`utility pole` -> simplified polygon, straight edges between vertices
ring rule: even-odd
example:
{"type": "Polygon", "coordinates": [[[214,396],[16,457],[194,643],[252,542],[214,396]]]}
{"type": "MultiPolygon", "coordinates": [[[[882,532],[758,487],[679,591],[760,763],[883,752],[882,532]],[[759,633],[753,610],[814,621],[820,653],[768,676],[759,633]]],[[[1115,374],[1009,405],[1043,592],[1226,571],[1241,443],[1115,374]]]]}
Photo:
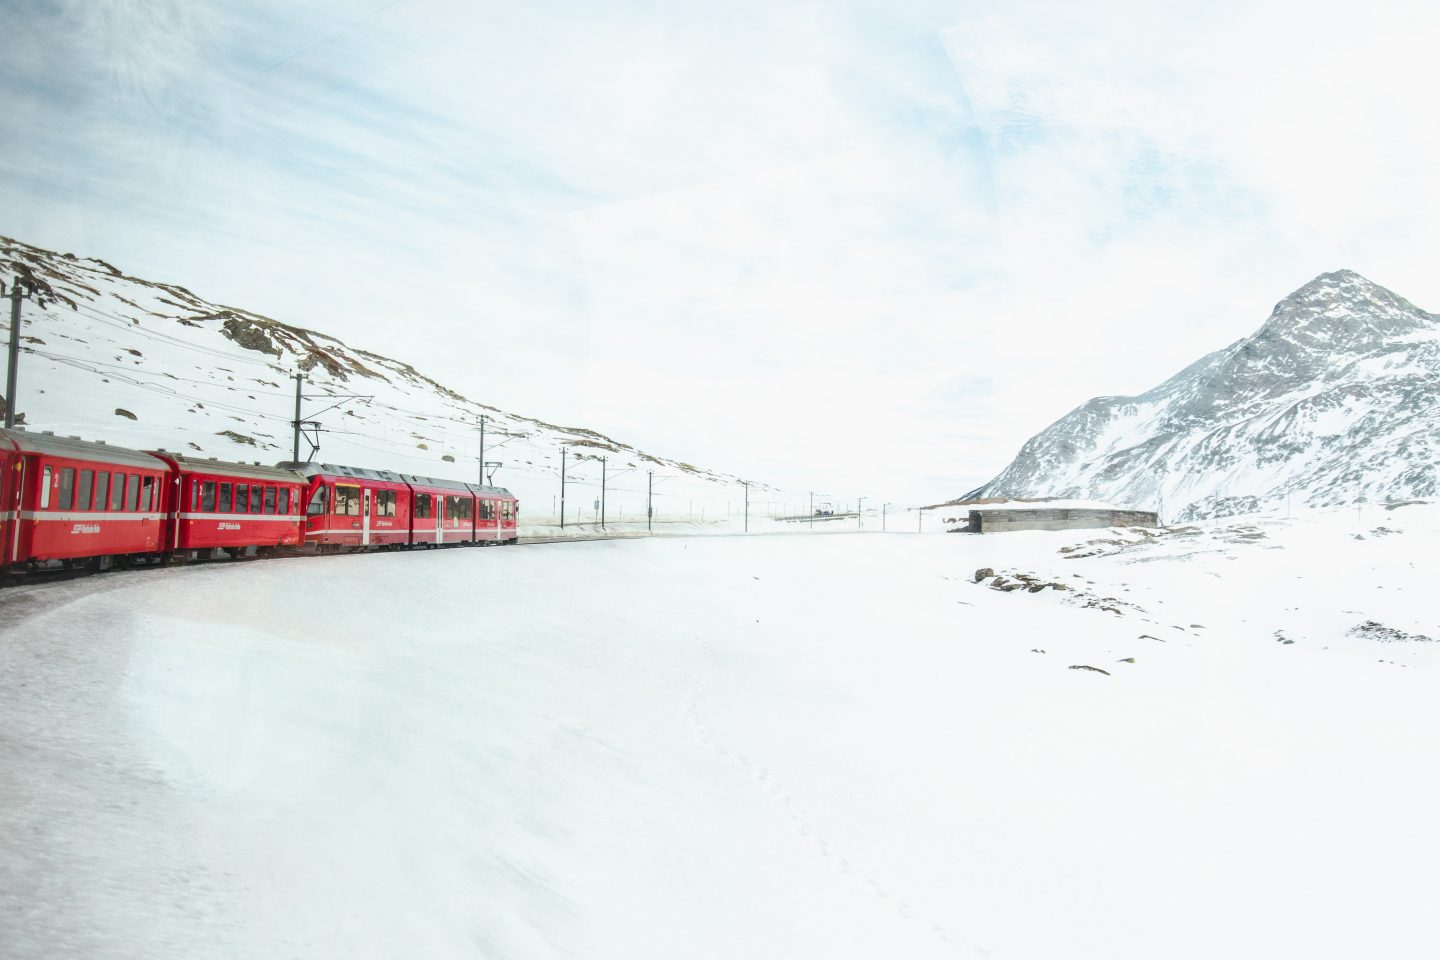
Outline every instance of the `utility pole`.
{"type": "Polygon", "coordinates": [[[562,465],[560,475],[561,482],[560,497],[560,527],[563,531],[565,524],[565,496],[566,474],[566,450],[562,445],[562,465]]]}
{"type": "Polygon", "coordinates": [[[859,497],[857,501],[857,528],[863,530],[863,501],[866,497],[859,497]]]}
{"type": "Polygon", "coordinates": [[[602,456],[602,488],[600,502],[600,524],[603,530],[606,525],[606,500],[607,466],[607,457],[602,456]]]}
{"type": "Polygon", "coordinates": [[[302,418],[302,385],[304,376],[303,372],[298,372],[292,376],[296,383],[295,394],[295,416],[292,422],[293,432],[293,443],[292,462],[298,463],[299,459],[302,418]]]}
{"type": "Polygon", "coordinates": [[[32,295],[34,287],[18,277],[7,292],[4,282],[0,282],[0,296],[11,300],[10,331],[8,350],[6,398],[4,425],[7,430],[15,426],[17,402],[19,349],[21,332],[21,303],[32,295]]]}
{"type": "Polygon", "coordinates": [[[653,513],[652,499],[653,481],[653,471],[647,471],[647,532],[652,531],[653,513]]]}
{"type": "Polygon", "coordinates": [[[749,500],[748,495],[749,481],[743,481],[745,495],[744,518],[744,532],[748,532],[748,518],[749,500]]]}

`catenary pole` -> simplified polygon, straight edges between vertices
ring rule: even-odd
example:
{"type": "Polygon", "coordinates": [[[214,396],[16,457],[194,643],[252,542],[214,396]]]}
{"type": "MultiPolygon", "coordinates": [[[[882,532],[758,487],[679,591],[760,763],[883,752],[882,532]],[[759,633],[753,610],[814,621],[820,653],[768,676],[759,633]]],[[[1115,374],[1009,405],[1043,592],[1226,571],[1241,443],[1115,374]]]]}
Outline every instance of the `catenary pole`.
{"type": "Polygon", "coordinates": [[[653,511],[652,499],[653,481],[653,471],[647,471],[647,532],[652,531],[653,511]]]}
{"type": "Polygon", "coordinates": [[[602,480],[601,501],[600,524],[603,530],[606,526],[606,495],[607,473],[607,462],[608,458],[602,456],[602,480]]]}
{"type": "Polygon", "coordinates": [[[814,523],[814,493],[812,490],[809,494],[809,526],[813,531],[814,523]]]}
{"type": "Polygon", "coordinates": [[[299,463],[301,425],[302,421],[302,385],[304,376],[303,372],[297,372],[293,377],[296,383],[295,396],[295,416],[292,422],[293,432],[293,443],[292,462],[299,463]]]}
{"type": "Polygon", "coordinates": [[[748,532],[748,521],[749,499],[748,495],[749,481],[744,481],[745,500],[744,513],[744,532],[748,532]]]}
{"type": "Polygon", "coordinates": [[[21,330],[21,303],[31,295],[31,289],[22,280],[17,279],[6,292],[3,283],[0,283],[0,294],[11,300],[10,329],[7,360],[6,405],[4,424],[7,429],[14,428],[18,403],[18,367],[21,330]]]}
{"type": "Polygon", "coordinates": [[[479,421],[479,486],[486,486],[485,473],[485,423],[486,417],[482,414],[479,421]]]}
{"type": "Polygon", "coordinates": [[[866,497],[859,497],[857,501],[857,529],[863,529],[863,501],[866,497]]]}
{"type": "Polygon", "coordinates": [[[562,464],[560,476],[561,481],[560,500],[560,527],[563,531],[565,524],[565,513],[566,499],[565,495],[566,473],[566,449],[562,446],[562,464]]]}

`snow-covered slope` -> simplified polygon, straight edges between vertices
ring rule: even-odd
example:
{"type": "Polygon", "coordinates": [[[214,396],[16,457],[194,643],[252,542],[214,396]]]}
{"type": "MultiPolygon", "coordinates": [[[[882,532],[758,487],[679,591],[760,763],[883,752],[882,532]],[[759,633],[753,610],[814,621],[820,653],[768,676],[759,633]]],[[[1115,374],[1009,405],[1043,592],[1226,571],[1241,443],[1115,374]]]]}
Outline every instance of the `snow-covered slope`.
{"type": "Polygon", "coordinates": [[[1053,533],[662,539],[174,568],[6,590],[0,602],[0,955],[7,960],[227,960],[302,957],[308,960],[734,960],[740,958],[1079,960],[1434,959],[1440,952],[1434,905],[1440,775],[1433,748],[1440,655],[1429,569],[1440,509],[1430,504],[1174,528],[1163,534],[1053,533]],[[970,582],[982,565],[1072,587],[1035,593],[970,582]]]}
{"type": "MultiPolygon", "coordinates": [[[[223,459],[271,462],[291,459],[295,372],[306,373],[304,416],[322,422],[320,460],[471,481],[478,479],[479,417],[487,417],[486,460],[504,463],[493,479],[518,494],[526,523],[544,525],[557,514],[561,447],[567,449],[567,521],[593,521],[601,477],[600,457],[608,457],[608,520],[643,520],[648,472],[653,470],[656,518],[676,522],[738,516],[744,495],[737,478],[650,454],[590,429],[554,425],[475,402],[425,376],[407,363],[350,346],[333,337],[244,310],[206,301],[183,287],[132,277],[103,261],[56,253],[0,236],[0,278],[31,278],[46,306],[25,304],[18,412],[27,428],[148,449],[163,447],[223,459]]],[[[751,499],[779,501],[779,495],[754,484],[751,499]]],[[[8,341],[8,308],[0,324],[8,341]]]]}
{"type": "Polygon", "coordinates": [[[1094,398],[1028,441],[1013,462],[992,481],[964,497],[997,496],[1089,497],[1137,508],[1163,507],[1167,520],[1244,513],[1286,504],[1317,506],[1436,496],[1440,445],[1440,319],[1350,270],[1323,274],[1282,300],[1256,334],[1207,356],[1142,396],[1094,398]]]}

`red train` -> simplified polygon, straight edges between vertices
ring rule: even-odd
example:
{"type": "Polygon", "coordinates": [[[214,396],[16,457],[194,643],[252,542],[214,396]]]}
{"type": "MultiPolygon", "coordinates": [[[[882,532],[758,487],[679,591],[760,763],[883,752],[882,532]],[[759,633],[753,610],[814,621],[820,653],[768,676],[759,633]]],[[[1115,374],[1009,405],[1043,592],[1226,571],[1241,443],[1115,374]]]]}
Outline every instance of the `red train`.
{"type": "Polygon", "coordinates": [[[11,574],[40,569],[107,568],[119,564],[253,556],[286,552],[331,552],[464,545],[517,543],[518,502],[504,489],[339,465],[282,463],[274,467],[196,459],[163,450],[145,452],[28,431],[0,429],[0,571],[11,574]]]}

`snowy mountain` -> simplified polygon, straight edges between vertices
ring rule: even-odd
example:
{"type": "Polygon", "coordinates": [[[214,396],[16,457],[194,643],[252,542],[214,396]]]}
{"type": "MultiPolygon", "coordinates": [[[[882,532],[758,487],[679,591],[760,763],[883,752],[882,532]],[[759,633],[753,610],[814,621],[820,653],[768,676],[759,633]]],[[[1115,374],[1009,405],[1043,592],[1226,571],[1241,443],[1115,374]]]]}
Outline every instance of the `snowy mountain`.
{"type": "Polygon", "coordinates": [[[1100,499],[1131,507],[1160,508],[1166,520],[1235,514],[1292,505],[1321,506],[1436,496],[1440,438],[1440,319],[1350,270],[1323,274],[1282,300],[1256,334],[1209,355],[1148,392],[1134,397],[1098,397],[1085,403],[1030,440],[1003,473],[961,499],[992,496],[1052,496],[1100,499]]]}
{"type": "MultiPolygon", "coordinates": [[[[601,480],[601,457],[607,458],[607,513],[610,521],[644,519],[647,472],[655,472],[655,515],[673,520],[712,519],[737,512],[744,495],[737,478],[650,454],[591,429],[551,424],[468,399],[401,361],[350,346],[334,337],[245,310],[212,303],[182,287],[130,276],[104,261],[53,252],[0,236],[0,278],[31,280],[38,295],[24,305],[17,415],[27,428],[146,449],[164,448],[229,460],[274,462],[291,459],[296,372],[305,373],[303,417],[322,423],[320,460],[471,481],[478,479],[479,419],[486,416],[486,460],[502,462],[492,478],[520,496],[527,521],[544,524],[557,514],[561,449],[566,449],[568,522],[593,521],[601,480]]],[[[8,308],[0,325],[8,333],[8,308]]]]}

